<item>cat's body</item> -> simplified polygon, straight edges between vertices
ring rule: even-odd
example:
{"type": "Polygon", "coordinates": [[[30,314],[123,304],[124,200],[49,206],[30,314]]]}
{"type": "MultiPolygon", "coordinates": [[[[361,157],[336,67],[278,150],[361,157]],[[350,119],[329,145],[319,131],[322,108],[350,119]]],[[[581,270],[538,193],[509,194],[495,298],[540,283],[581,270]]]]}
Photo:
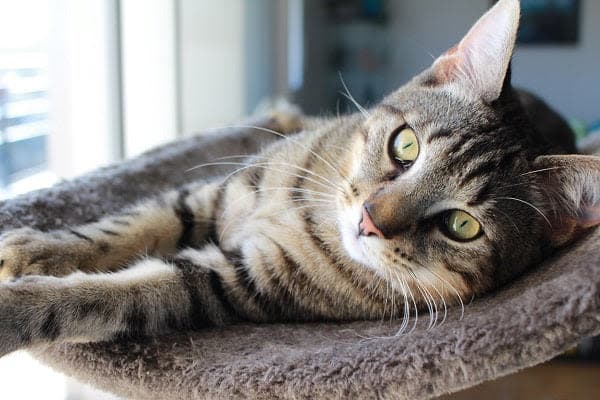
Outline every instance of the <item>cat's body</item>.
{"type": "Polygon", "coordinates": [[[170,192],[94,224],[45,233],[25,229],[6,233],[0,240],[0,277],[10,282],[0,284],[0,355],[33,344],[57,340],[92,341],[225,324],[241,320],[264,321],[350,320],[395,317],[406,319],[418,309],[434,311],[503,284],[600,221],[600,162],[594,157],[544,155],[571,153],[573,144],[562,120],[547,134],[533,125],[543,115],[556,117],[539,102],[512,90],[506,76],[518,18],[518,2],[502,0],[467,36],[460,45],[437,60],[434,66],[369,110],[353,115],[329,119],[279,117],[281,131],[302,130],[274,144],[255,157],[220,160],[241,167],[237,173],[170,192]],[[489,39],[489,15],[500,18],[503,34],[492,35],[499,43],[498,58],[472,60],[481,37],[489,39]],[[462,46],[474,46],[466,56],[468,64],[461,57],[462,46]]]}

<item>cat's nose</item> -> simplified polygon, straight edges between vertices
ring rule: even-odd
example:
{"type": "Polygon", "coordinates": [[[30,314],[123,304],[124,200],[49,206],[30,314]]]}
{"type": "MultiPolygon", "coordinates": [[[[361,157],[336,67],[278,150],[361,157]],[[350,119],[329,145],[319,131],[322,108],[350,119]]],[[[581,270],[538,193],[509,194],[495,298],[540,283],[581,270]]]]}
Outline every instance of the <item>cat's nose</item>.
{"type": "Polygon", "coordinates": [[[359,235],[366,236],[376,235],[376,236],[384,240],[385,236],[381,231],[374,223],[368,211],[366,206],[363,206],[362,211],[362,216],[361,220],[359,224],[359,235]]]}

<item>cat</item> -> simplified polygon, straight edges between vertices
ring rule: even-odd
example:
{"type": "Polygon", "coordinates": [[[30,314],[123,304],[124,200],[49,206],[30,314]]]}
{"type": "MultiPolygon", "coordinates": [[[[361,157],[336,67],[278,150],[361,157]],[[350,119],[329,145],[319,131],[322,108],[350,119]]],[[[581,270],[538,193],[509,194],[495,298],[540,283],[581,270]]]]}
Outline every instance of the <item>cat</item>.
{"type": "Polygon", "coordinates": [[[600,223],[600,158],[576,154],[566,125],[542,103],[510,86],[510,64],[520,13],[518,0],[500,0],[473,26],[460,43],[435,60],[432,66],[372,107],[350,115],[333,118],[313,118],[296,115],[276,116],[283,133],[300,129],[247,160],[225,160],[240,167],[233,175],[190,184],[93,223],[45,233],[26,228],[4,233],[0,239],[0,356],[28,346],[53,342],[89,342],[230,324],[241,321],[337,321],[401,317],[403,327],[418,309],[437,310],[500,287],[600,223]],[[534,126],[543,115],[550,115],[551,126],[534,126]]]}

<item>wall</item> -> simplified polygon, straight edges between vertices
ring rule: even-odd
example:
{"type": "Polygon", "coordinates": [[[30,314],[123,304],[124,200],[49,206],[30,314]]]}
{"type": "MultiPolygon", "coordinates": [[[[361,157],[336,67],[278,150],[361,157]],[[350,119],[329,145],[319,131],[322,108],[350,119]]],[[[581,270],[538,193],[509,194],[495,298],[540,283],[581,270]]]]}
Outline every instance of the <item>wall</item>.
{"type": "MultiPolygon", "coordinates": [[[[49,169],[57,176],[63,178],[73,177],[116,160],[120,155],[120,104],[114,100],[119,98],[118,61],[118,47],[114,28],[116,24],[117,4],[116,0],[97,2],[84,2],[77,0],[52,1],[48,13],[51,20],[49,69],[51,132],[49,139],[49,169]]],[[[37,11],[44,14],[42,9],[37,11]]],[[[38,7],[44,4],[40,2],[38,7]]]]}
{"type": "MultiPolygon", "coordinates": [[[[513,59],[513,83],[532,90],[540,95],[559,111],[570,118],[577,118],[589,122],[600,119],[600,1],[590,0],[581,0],[582,6],[580,13],[580,42],[574,46],[518,46],[513,59]]],[[[393,36],[398,38],[398,51],[395,55],[394,63],[397,67],[398,75],[394,83],[400,83],[409,79],[414,73],[427,67],[432,62],[432,56],[436,56],[457,42],[469,28],[490,5],[490,0],[457,0],[441,2],[436,0],[428,0],[410,1],[390,1],[393,17],[391,29],[393,36]]]]}
{"type": "Polygon", "coordinates": [[[179,80],[180,130],[186,134],[193,133],[205,128],[221,126],[243,116],[246,112],[245,40],[245,20],[246,2],[237,0],[179,0],[178,18],[179,80]]]}
{"type": "MultiPolygon", "coordinates": [[[[513,58],[513,82],[539,94],[559,111],[570,118],[577,118],[589,123],[600,118],[600,0],[581,0],[580,41],[576,46],[519,46],[513,58]]],[[[434,58],[459,41],[469,28],[490,6],[490,0],[388,0],[390,11],[390,67],[385,78],[391,91],[431,64],[434,58]]],[[[317,112],[331,105],[323,103],[322,87],[326,87],[321,76],[327,68],[327,38],[323,38],[323,27],[319,25],[326,23],[318,1],[311,0],[307,6],[306,33],[308,47],[307,52],[308,61],[305,86],[300,99],[310,111],[317,112]]]]}
{"type": "Polygon", "coordinates": [[[124,155],[130,157],[176,138],[178,125],[176,59],[176,3],[169,1],[126,0],[120,2],[122,79],[124,146],[124,155]]]}
{"type": "Polygon", "coordinates": [[[285,49],[287,30],[284,23],[287,1],[277,0],[221,0],[217,2],[210,0],[179,0],[179,26],[178,35],[180,84],[179,85],[181,129],[186,135],[208,128],[217,128],[238,121],[243,117],[252,113],[260,102],[280,90],[286,64],[285,49]]]}
{"type": "Polygon", "coordinates": [[[567,116],[577,118],[589,122],[600,120],[600,1],[594,0],[581,0],[582,6],[580,13],[580,43],[573,47],[520,47],[515,56],[515,74],[514,83],[529,88],[540,94],[546,99],[558,110],[567,116]]]}

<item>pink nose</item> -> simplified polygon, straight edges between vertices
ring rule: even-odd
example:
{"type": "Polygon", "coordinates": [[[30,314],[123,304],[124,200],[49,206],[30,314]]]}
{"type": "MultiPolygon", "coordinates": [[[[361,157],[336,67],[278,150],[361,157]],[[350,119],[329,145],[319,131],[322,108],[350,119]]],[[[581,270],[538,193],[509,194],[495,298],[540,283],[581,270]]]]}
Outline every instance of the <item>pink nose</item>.
{"type": "Polygon", "coordinates": [[[382,239],[385,238],[384,234],[379,230],[373,222],[371,217],[365,207],[363,207],[362,212],[362,218],[359,224],[359,235],[367,236],[374,235],[382,239]]]}

